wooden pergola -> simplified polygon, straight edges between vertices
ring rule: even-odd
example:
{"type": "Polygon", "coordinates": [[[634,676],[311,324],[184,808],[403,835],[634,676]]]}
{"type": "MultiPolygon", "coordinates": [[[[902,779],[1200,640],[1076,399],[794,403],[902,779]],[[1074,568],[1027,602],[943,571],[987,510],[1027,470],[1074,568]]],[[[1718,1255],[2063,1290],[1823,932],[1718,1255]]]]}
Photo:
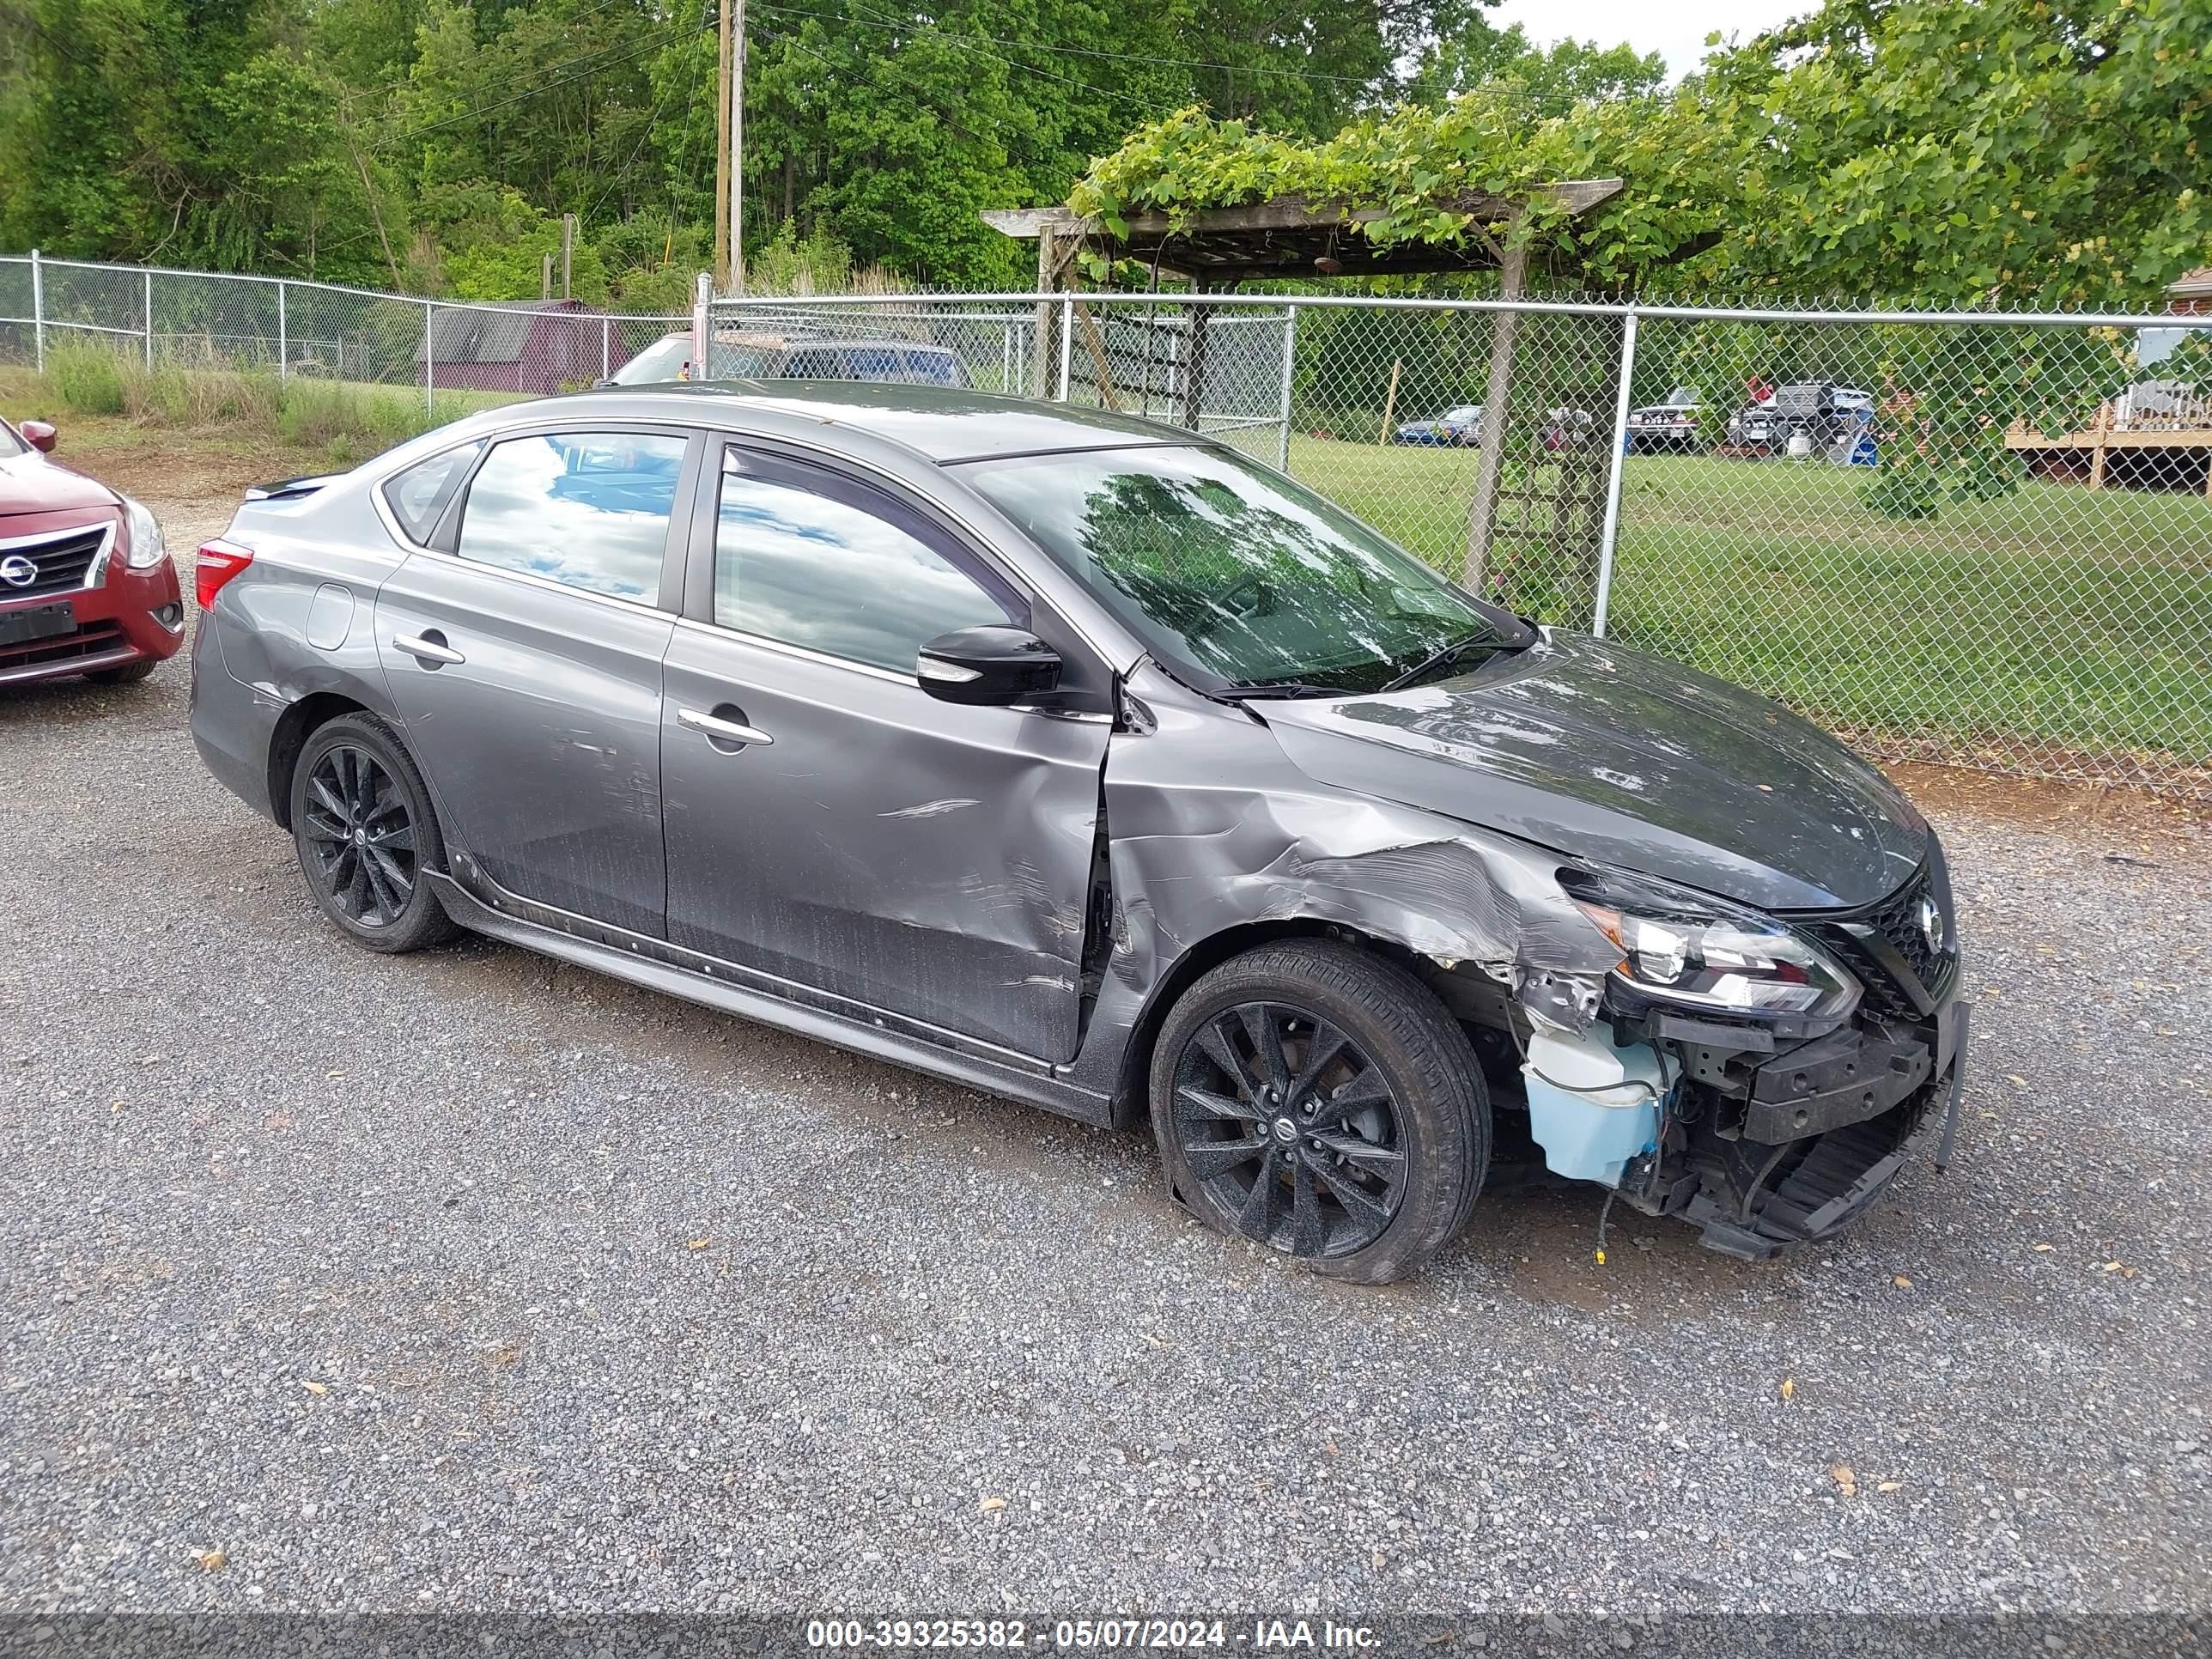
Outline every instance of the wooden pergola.
{"type": "MultiPolygon", "coordinates": [[[[1087,245],[1115,258],[1133,259],[1200,293],[1231,289],[1247,280],[1498,271],[1500,299],[1525,297],[1529,247],[1515,232],[1530,206],[1540,202],[1577,217],[1620,193],[1625,181],[1611,178],[1546,184],[1517,197],[1471,191],[1437,204],[1470,216],[1468,231],[1459,241],[1374,243],[1364,228],[1384,216],[1383,210],[1316,202],[1291,194],[1243,206],[1197,210],[1177,218],[1159,210],[1130,215],[1119,235],[1109,232],[1102,219],[1061,206],[984,210],[983,222],[1011,237],[1037,241],[1037,292],[1041,297],[1069,287],[1076,252],[1087,245]]],[[[1470,574],[1486,568],[1494,528],[1520,315],[1500,310],[1492,336],[1467,556],[1470,574]]],[[[1195,428],[1211,307],[1193,307],[1182,423],[1195,428]]],[[[1046,386],[1053,302],[1039,297],[1034,384],[1046,386]]],[[[1077,301],[1074,309],[1088,349],[1103,362],[1103,352],[1090,312],[1077,301]]]]}

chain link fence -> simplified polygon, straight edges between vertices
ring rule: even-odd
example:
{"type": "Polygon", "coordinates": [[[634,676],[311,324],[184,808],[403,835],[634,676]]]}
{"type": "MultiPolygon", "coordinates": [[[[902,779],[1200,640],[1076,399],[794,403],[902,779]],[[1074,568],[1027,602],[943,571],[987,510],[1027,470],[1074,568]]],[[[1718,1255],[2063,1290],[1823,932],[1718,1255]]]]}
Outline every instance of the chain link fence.
{"type": "Polygon", "coordinates": [[[995,295],[713,301],[689,316],[612,316],[572,306],[459,304],[291,281],[0,258],[0,363],[49,364],[90,344],[144,365],[152,394],[186,400],[220,370],[311,398],[310,386],[399,398],[393,437],[488,403],[625,379],[792,376],[963,386],[1121,410],[1206,434],[1310,483],[1447,574],[1523,613],[1653,650],[1775,696],[1879,755],[2069,780],[2139,784],[2212,799],[2212,318],[1948,315],[1263,295],[995,295]]]}
{"type": "Polygon", "coordinates": [[[34,257],[0,258],[0,362],[44,368],[96,347],[155,376],[148,395],[173,398],[189,411],[193,372],[269,376],[279,386],[310,381],[335,388],[419,391],[425,417],[450,418],[489,402],[587,387],[678,336],[659,356],[678,362],[688,356],[692,317],[612,314],[565,302],[494,304],[426,300],[295,280],[89,264],[34,257]]]}
{"type": "MultiPolygon", "coordinates": [[[[1439,568],[1521,612],[1652,650],[1771,694],[1879,755],[2068,780],[2144,785],[2212,799],[2212,317],[2098,318],[1774,312],[1712,307],[1357,301],[1290,296],[1139,296],[1094,295],[715,302],[710,326],[742,336],[772,313],[786,351],[803,342],[926,344],[958,361],[912,374],[1141,414],[1217,437],[1312,484],[1439,568]]],[[[901,378],[884,358],[860,378],[901,378]]]]}

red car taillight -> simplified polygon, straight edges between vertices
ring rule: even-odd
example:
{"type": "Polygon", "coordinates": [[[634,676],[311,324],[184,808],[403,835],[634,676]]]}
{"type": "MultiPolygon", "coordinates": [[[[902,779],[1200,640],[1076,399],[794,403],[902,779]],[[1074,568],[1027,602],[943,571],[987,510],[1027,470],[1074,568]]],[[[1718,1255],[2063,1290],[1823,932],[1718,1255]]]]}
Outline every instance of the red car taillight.
{"type": "Polygon", "coordinates": [[[196,568],[196,594],[198,605],[203,611],[210,608],[222,587],[251,564],[254,555],[248,549],[217,538],[201,545],[198,550],[196,568]]]}

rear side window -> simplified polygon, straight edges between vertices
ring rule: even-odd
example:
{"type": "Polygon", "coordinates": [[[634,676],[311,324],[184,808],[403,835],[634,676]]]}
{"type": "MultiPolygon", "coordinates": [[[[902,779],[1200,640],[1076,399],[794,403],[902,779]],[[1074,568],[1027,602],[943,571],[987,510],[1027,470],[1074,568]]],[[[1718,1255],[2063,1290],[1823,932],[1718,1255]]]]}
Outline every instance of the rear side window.
{"type": "Polygon", "coordinates": [[[507,440],[494,445],[471,484],[464,508],[457,552],[462,558],[541,576],[592,592],[652,604],[657,599],[678,479],[689,441],[681,435],[612,432],[560,432],[507,440]]]}
{"type": "Polygon", "coordinates": [[[972,625],[1026,622],[1028,608],[998,580],[974,568],[942,530],[895,501],[845,480],[794,465],[732,455],[725,463],[720,484],[714,556],[714,618],[716,624],[896,672],[913,674],[920,646],[942,633],[972,625]]]}
{"type": "Polygon", "coordinates": [[[482,446],[480,442],[467,444],[429,458],[387,479],[381,488],[387,503],[409,539],[425,545],[482,446]]]}

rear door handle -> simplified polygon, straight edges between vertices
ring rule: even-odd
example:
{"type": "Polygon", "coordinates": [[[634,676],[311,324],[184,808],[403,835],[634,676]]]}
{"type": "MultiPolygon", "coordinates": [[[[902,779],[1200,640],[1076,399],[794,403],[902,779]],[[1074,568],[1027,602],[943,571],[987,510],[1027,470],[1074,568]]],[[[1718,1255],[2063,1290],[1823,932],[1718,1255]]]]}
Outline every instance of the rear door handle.
{"type": "Polygon", "coordinates": [[[679,724],[719,741],[744,744],[772,745],[775,740],[769,734],[750,725],[691,708],[679,708],[676,716],[679,724]]]}
{"type": "Polygon", "coordinates": [[[420,636],[396,636],[392,642],[396,648],[425,663],[442,665],[458,665],[466,661],[464,654],[438,640],[420,636]]]}

